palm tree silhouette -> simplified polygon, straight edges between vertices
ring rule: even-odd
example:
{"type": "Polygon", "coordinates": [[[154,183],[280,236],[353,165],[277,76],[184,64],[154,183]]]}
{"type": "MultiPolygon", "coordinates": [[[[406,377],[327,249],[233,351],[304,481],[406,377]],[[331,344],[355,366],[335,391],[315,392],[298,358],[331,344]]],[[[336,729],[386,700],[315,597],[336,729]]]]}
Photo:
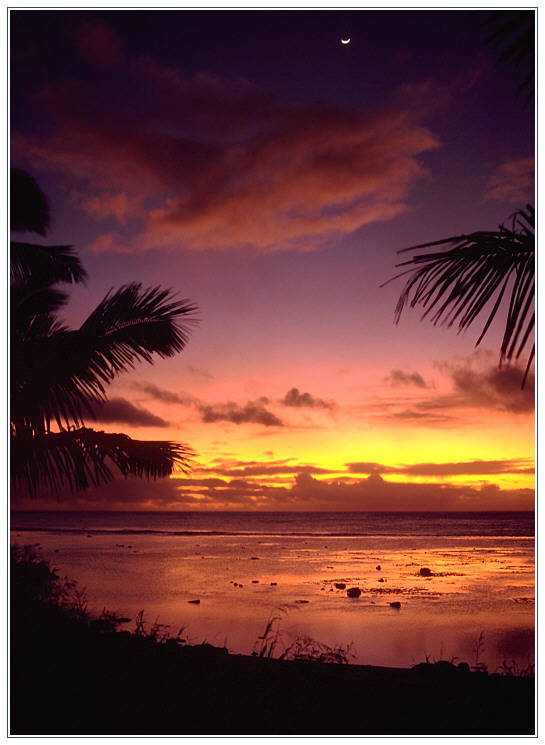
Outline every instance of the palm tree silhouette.
{"type": "MultiPolygon", "coordinates": [[[[87,277],[82,265],[70,246],[47,246],[18,242],[10,242],[10,451],[11,481],[14,488],[26,488],[33,495],[40,486],[56,493],[65,485],[74,492],[112,480],[116,469],[126,476],[165,477],[177,469],[188,471],[193,453],[188,446],[173,442],[132,440],[128,435],[100,432],[84,426],[86,418],[93,418],[96,407],[106,400],[105,388],[119,373],[129,370],[140,360],[151,363],[155,354],[165,358],[182,351],[187,344],[192,315],[196,308],[190,301],[176,300],[169,290],[158,288],[144,289],[136,282],[110,292],[77,330],[68,329],[57,317],[57,311],[66,304],[67,296],[57,285],[82,283],[87,277]]],[[[47,199],[34,180],[25,172],[15,169],[11,172],[10,195],[11,230],[28,230],[45,236],[50,220],[47,199]]]]}
{"type": "MultiPolygon", "coordinates": [[[[406,305],[414,307],[419,304],[425,308],[423,318],[430,315],[434,325],[441,321],[450,327],[458,320],[459,331],[464,331],[493,300],[494,302],[476,345],[480,344],[502,304],[503,299],[510,289],[506,323],[500,353],[500,364],[514,357],[518,359],[531,337],[535,324],[534,296],[535,290],[535,214],[532,205],[527,205],[526,210],[520,210],[513,216],[509,228],[502,224],[497,231],[481,231],[439,240],[405,249],[400,252],[450,245],[450,249],[419,254],[397,266],[412,266],[417,268],[403,271],[391,280],[410,274],[396,306],[395,319],[397,324],[406,305]]],[[[523,387],[536,351],[533,344],[522,382],[523,387]]]]}
{"type": "MultiPolygon", "coordinates": [[[[433,323],[442,322],[451,327],[457,321],[460,332],[476,321],[482,311],[493,304],[476,345],[480,343],[505,300],[508,296],[507,317],[500,352],[499,365],[513,358],[518,359],[532,337],[535,324],[534,298],[535,294],[535,210],[531,204],[515,213],[508,222],[494,231],[482,231],[447,238],[405,249],[400,252],[421,250],[441,246],[451,246],[448,250],[434,251],[416,255],[396,266],[410,267],[384,284],[406,275],[410,275],[397,303],[394,317],[397,324],[404,308],[420,305],[425,309],[423,318],[430,315],[433,323]]],[[[521,73],[523,79],[517,89],[517,95],[526,91],[525,105],[534,97],[535,40],[535,11],[496,11],[486,14],[481,25],[493,30],[483,43],[493,47],[496,57],[496,64],[508,64],[521,73]]],[[[535,353],[535,344],[533,344],[522,381],[524,387],[535,353]]]]}

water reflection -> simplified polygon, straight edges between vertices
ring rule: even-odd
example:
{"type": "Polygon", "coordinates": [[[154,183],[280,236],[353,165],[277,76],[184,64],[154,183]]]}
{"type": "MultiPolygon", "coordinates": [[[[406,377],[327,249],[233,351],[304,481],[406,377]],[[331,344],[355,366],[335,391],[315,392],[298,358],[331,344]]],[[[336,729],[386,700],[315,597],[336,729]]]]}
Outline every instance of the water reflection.
{"type": "Polygon", "coordinates": [[[103,606],[134,618],[142,608],[148,621],[169,624],[173,634],[183,625],[189,641],[226,645],[231,652],[250,654],[272,611],[280,606],[289,608],[280,626],[285,645],[302,636],[312,637],[330,646],[353,643],[357,663],[405,667],[427,659],[458,659],[473,663],[480,634],[485,632],[481,657],[491,670],[515,657],[523,665],[533,653],[534,615],[534,542],[532,538],[433,537],[396,539],[392,537],[319,538],[304,540],[284,536],[281,541],[244,537],[139,535],[123,546],[115,536],[28,534],[24,542],[39,542],[55,567],[86,589],[90,604],[100,611],[103,606]],[[361,590],[359,597],[349,598],[346,591],[354,586],[361,590]]]}

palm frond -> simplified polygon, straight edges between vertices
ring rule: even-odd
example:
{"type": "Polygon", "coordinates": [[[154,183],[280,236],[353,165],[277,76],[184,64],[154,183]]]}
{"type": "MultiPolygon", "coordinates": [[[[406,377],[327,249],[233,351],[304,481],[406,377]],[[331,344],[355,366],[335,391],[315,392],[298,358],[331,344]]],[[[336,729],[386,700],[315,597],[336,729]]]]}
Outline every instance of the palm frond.
{"type": "Polygon", "coordinates": [[[45,235],[50,223],[50,212],[47,198],[31,175],[20,169],[14,168],[10,170],[10,229],[16,231],[29,231],[45,235]]]}
{"type": "Polygon", "coordinates": [[[37,433],[49,431],[51,421],[55,422],[60,429],[83,425],[85,416],[91,414],[93,404],[105,398],[105,388],[119,373],[132,368],[140,361],[152,363],[154,353],[165,359],[184,349],[189,337],[189,327],[196,319],[189,317],[197,308],[187,300],[176,301],[169,290],[153,289],[142,290],[140,284],[131,284],[109,294],[78,330],[59,329],[54,333],[40,335],[36,338],[22,339],[17,346],[12,348],[11,389],[12,420],[16,429],[29,426],[37,433]]]}
{"type": "MultiPolygon", "coordinates": [[[[176,300],[169,291],[158,288],[143,290],[140,284],[133,283],[108,294],[79,330],[68,330],[55,315],[68,297],[54,285],[83,282],[86,274],[80,261],[69,246],[46,247],[23,242],[12,242],[10,249],[10,357],[11,479],[14,487],[24,487],[34,495],[40,486],[57,493],[62,485],[75,492],[112,479],[112,467],[126,476],[165,477],[178,468],[185,471],[189,468],[191,452],[186,446],[171,442],[149,442],[133,440],[124,434],[109,434],[85,428],[84,417],[94,415],[96,403],[105,400],[105,387],[119,373],[130,369],[139,361],[152,362],[154,354],[168,358],[186,347],[195,306],[186,300],[176,300]],[[51,432],[52,423],[56,424],[58,432],[51,432]]],[[[11,176],[11,230],[29,230],[45,235],[50,221],[48,201],[33,179],[23,171],[13,170],[11,176]]]]}
{"type": "Polygon", "coordinates": [[[162,478],[170,475],[177,470],[187,473],[191,466],[193,451],[185,445],[166,441],[144,441],[134,440],[124,434],[107,433],[86,428],[28,437],[20,436],[11,438],[10,477],[14,489],[27,489],[32,495],[42,486],[57,495],[61,487],[66,487],[75,492],[104,483],[110,482],[113,478],[112,466],[116,467],[126,477],[130,476],[152,478],[162,478]]]}
{"type": "Polygon", "coordinates": [[[10,280],[12,287],[18,287],[30,285],[32,288],[48,286],[57,283],[78,283],[86,281],[87,275],[80,260],[71,246],[46,246],[12,241],[10,245],[10,280]]]}
{"type": "Polygon", "coordinates": [[[66,293],[50,286],[40,287],[30,291],[28,286],[22,287],[12,287],[10,291],[10,328],[12,341],[19,339],[28,339],[36,335],[36,328],[43,326],[41,319],[52,315],[66,304],[68,297],[66,293]]]}
{"type": "MultiPolygon", "coordinates": [[[[410,274],[395,309],[396,324],[407,304],[413,308],[420,304],[425,310],[422,317],[430,317],[434,325],[440,322],[450,327],[457,322],[459,333],[475,322],[480,315],[492,305],[477,344],[481,342],[502,305],[506,293],[510,293],[506,324],[501,347],[500,362],[519,357],[527,345],[535,325],[534,297],[535,293],[535,213],[533,207],[529,205],[513,216],[509,228],[502,224],[497,231],[487,232],[481,231],[440,240],[404,249],[403,252],[451,245],[451,249],[418,254],[398,267],[412,266],[392,279],[410,274]]],[[[534,356],[534,347],[531,352],[524,380],[534,356]]]]}
{"type": "Polygon", "coordinates": [[[526,90],[526,104],[535,96],[535,10],[498,10],[487,13],[481,25],[491,31],[483,43],[495,51],[497,65],[509,65],[514,69],[521,70],[523,77],[517,89],[517,96],[526,90]]]}

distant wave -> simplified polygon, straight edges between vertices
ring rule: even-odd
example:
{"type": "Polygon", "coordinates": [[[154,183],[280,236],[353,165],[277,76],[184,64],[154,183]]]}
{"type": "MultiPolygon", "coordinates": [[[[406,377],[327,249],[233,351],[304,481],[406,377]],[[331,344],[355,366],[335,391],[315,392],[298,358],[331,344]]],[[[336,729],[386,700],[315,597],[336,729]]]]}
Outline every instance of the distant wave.
{"type": "MultiPolygon", "coordinates": [[[[57,535],[114,535],[127,536],[150,535],[177,537],[242,537],[249,538],[253,537],[310,538],[360,538],[378,536],[397,538],[420,537],[430,536],[430,532],[404,531],[395,533],[391,530],[371,530],[351,532],[335,531],[321,531],[257,530],[246,531],[236,530],[173,530],[126,528],[79,528],[69,527],[65,528],[55,527],[31,526],[27,525],[23,527],[11,526],[11,533],[26,533],[30,532],[47,533],[57,535]]],[[[445,530],[433,532],[433,536],[450,537],[473,537],[480,536],[488,538],[500,537],[504,538],[513,537],[533,537],[533,532],[526,530],[516,530],[510,529],[498,530],[496,526],[489,531],[481,529],[469,530],[445,530]]]]}
{"type": "Polygon", "coordinates": [[[529,537],[535,534],[534,513],[499,512],[495,513],[230,513],[139,513],[18,512],[11,512],[11,532],[25,533],[32,532],[60,535],[147,536],[236,538],[245,539],[271,537],[305,539],[362,538],[382,536],[391,538],[432,537],[529,537]]]}

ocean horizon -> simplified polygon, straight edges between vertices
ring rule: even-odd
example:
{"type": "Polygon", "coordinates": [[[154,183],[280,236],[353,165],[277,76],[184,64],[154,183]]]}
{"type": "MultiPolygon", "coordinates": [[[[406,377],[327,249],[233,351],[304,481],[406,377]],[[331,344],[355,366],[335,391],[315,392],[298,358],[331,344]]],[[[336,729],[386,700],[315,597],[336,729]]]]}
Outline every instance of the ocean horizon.
{"type": "Polygon", "coordinates": [[[11,530],[63,531],[91,530],[110,532],[152,532],[177,534],[207,533],[242,534],[279,533],[338,535],[422,534],[443,535],[535,535],[535,511],[364,511],[358,512],[340,511],[307,512],[303,511],[162,511],[128,510],[60,510],[14,510],[9,513],[11,530]]]}

